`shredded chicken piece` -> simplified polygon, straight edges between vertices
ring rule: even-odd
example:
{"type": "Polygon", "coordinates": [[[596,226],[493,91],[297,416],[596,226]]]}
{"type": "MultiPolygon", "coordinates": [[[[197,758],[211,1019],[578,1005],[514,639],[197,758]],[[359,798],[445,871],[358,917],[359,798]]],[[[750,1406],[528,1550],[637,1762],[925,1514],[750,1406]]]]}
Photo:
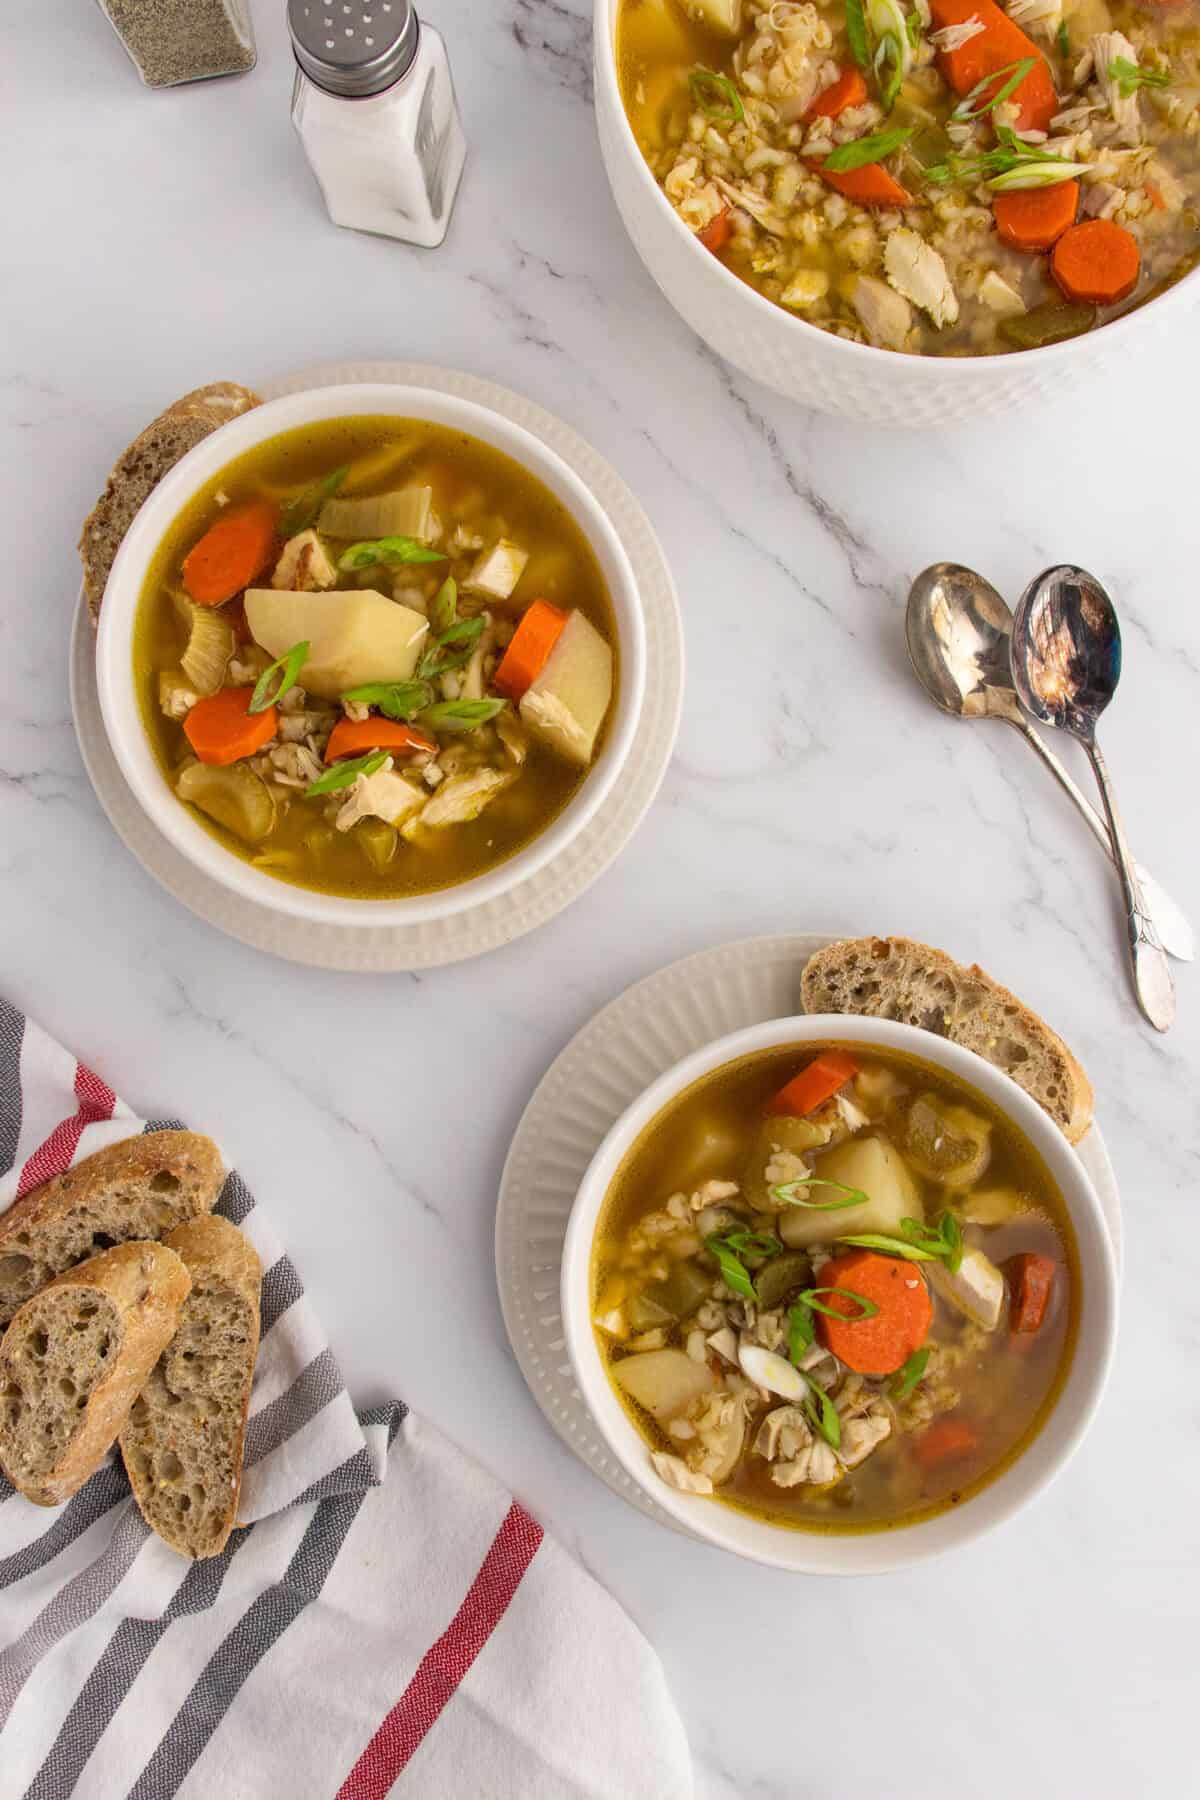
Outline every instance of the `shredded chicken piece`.
{"type": "Polygon", "coordinates": [[[271,779],[285,787],[306,788],[323,773],[323,766],[320,760],[307,745],[300,743],[276,744],[265,752],[266,772],[271,779]]]}
{"type": "Polygon", "coordinates": [[[313,591],[332,589],[337,583],[337,572],[315,530],[308,529],[287,540],[271,577],[271,587],[278,590],[313,591]]]}
{"type": "Polygon", "coordinates": [[[959,303],[942,257],[911,228],[901,227],[891,233],[885,245],[884,262],[888,281],[905,298],[926,311],[939,329],[956,322],[959,315],[959,303]]]}
{"type": "Polygon", "coordinates": [[[928,40],[939,52],[951,52],[960,48],[984,30],[983,22],[976,15],[962,22],[945,27],[928,34],[928,40]]]}
{"type": "Polygon", "coordinates": [[[371,775],[359,774],[345,801],[339,810],[335,823],[338,831],[347,832],[363,818],[375,817],[397,826],[412,818],[425,804],[425,796],[416,785],[394,771],[390,757],[388,762],[371,775]]]}
{"type": "Polygon", "coordinates": [[[992,310],[1002,316],[1021,314],[1027,310],[1021,295],[995,270],[989,270],[980,286],[979,299],[992,310]]]}
{"type": "Polygon", "coordinates": [[[895,350],[903,350],[909,340],[913,326],[913,314],[906,298],[875,277],[859,274],[853,285],[851,301],[867,335],[877,345],[895,350]]]}
{"type": "Polygon", "coordinates": [[[424,827],[437,828],[472,820],[515,779],[515,771],[502,771],[485,766],[476,770],[450,776],[437,790],[418,817],[409,820],[402,829],[406,838],[424,827]]]}
{"type": "Polygon", "coordinates": [[[1096,34],[1090,41],[1089,47],[1096,83],[1118,131],[1119,141],[1131,146],[1141,143],[1142,131],[1137,90],[1123,98],[1117,79],[1110,74],[1111,65],[1120,58],[1136,66],[1139,55],[1130,40],[1119,31],[1096,34]]]}
{"type": "Polygon", "coordinates": [[[711,1495],[713,1491],[713,1482],[707,1475],[694,1473],[682,1459],[669,1453],[656,1451],[651,1453],[651,1462],[656,1472],[665,1483],[681,1492],[702,1495],[711,1495]]]}
{"type": "Polygon", "coordinates": [[[856,1468],[883,1442],[890,1436],[893,1426],[892,1416],[885,1401],[864,1385],[855,1396],[847,1400],[843,1393],[838,1396],[838,1409],[841,1422],[841,1440],[837,1452],[838,1459],[845,1469],[856,1468]]]}
{"type": "Polygon", "coordinates": [[[199,693],[181,672],[177,673],[163,671],[159,673],[158,683],[160,708],[166,717],[175,720],[183,720],[200,698],[199,693]]]}
{"type": "Polygon", "coordinates": [[[1047,40],[1053,40],[1063,20],[1063,0],[1007,0],[1006,9],[1012,19],[1033,35],[1039,35],[1047,40]]]}

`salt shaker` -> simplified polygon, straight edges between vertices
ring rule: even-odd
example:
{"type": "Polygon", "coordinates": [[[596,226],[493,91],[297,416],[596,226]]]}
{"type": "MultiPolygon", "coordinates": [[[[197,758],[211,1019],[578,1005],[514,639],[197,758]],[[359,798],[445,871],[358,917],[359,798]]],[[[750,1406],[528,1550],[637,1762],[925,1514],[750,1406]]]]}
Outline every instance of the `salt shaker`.
{"type": "Polygon", "coordinates": [[[442,243],[463,171],[466,149],[446,49],[439,32],[419,21],[410,0],[288,0],[289,25],[297,70],[291,116],[334,223],[426,246],[442,243]]]}

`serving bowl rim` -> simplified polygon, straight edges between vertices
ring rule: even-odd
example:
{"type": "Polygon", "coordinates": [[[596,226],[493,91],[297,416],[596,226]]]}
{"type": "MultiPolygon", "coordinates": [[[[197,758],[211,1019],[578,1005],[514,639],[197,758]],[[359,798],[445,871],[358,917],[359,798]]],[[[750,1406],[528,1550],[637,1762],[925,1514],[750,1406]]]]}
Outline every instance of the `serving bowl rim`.
{"type": "Polygon", "coordinates": [[[158,482],[131,523],[114,560],[100,610],[96,649],[97,688],[104,727],[118,765],[140,808],[178,851],[223,888],[269,911],[320,925],[356,929],[398,928],[446,919],[497,899],[546,868],[577,839],[610,794],[633,747],[645,697],[646,639],[644,613],[633,566],[599,497],[559,453],[532,431],[484,404],[441,388],[378,380],[314,386],[263,401],[203,438],[158,482]],[[535,837],[502,862],[467,880],[423,894],[382,898],[328,894],[287,882],[251,866],[197,821],[169,787],[143,721],[133,669],[133,634],[146,575],[163,537],[196,492],[232,463],[273,438],[318,423],[377,415],[408,418],[461,431],[506,456],[561,503],[597,558],[616,624],[620,669],[615,708],[599,755],[566,805],[535,837]]]}
{"type": "Polygon", "coordinates": [[[614,1122],[592,1157],[572,1205],[563,1245],[560,1299],[566,1348],[581,1394],[610,1452],[633,1482],[685,1531],[737,1556],[798,1574],[876,1574],[911,1566],[971,1543],[1016,1515],[1060,1474],[1086,1435],[1103,1395],[1115,1348],[1118,1296],[1115,1256],[1098,1195],[1078,1155],[1046,1113],[1008,1075],[961,1045],[913,1026],[859,1015],[821,1014],[772,1019],[726,1033],[695,1050],[654,1079],[614,1122]],[[910,1524],[828,1534],[775,1525],[712,1499],[678,1493],[653,1475],[645,1440],[615,1395],[595,1341],[590,1294],[591,1254],[599,1215],[624,1156],[670,1102],[703,1076],[760,1050],[834,1042],[901,1051],[935,1065],[977,1090],[1027,1138],[1059,1187],[1074,1230],[1080,1269],[1080,1316],[1070,1369],[1048,1416],[1021,1454],[963,1504],[910,1524]]]}
{"type": "MultiPolygon", "coordinates": [[[[841,356],[849,370],[856,361],[861,372],[872,372],[877,379],[884,365],[905,370],[905,378],[948,387],[969,383],[982,371],[1010,374],[1016,364],[1031,375],[1096,356],[1102,338],[1104,352],[1115,351],[1119,334],[1126,339],[1150,311],[1160,321],[1168,304],[1192,305],[1200,295],[1200,262],[1132,309],[1088,331],[1058,343],[1011,351],[945,355],[890,350],[838,336],[788,311],[745,282],[703,246],[671,206],[641,153],[622,99],[617,68],[615,33],[622,0],[594,0],[593,25],[594,78],[611,113],[616,115],[618,140],[640,189],[652,198],[653,211],[679,243],[687,242],[699,280],[714,283],[724,305],[739,308],[745,305],[765,329],[796,335],[797,344],[809,350],[841,356]]],[[[663,290],[675,311],[673,296],[663,290]]]]}

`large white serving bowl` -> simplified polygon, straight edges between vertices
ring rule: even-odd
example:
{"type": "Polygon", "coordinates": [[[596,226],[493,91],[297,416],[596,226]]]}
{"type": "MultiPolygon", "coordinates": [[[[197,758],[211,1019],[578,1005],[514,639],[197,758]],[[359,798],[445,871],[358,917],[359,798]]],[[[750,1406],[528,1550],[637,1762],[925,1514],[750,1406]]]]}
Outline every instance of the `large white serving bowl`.
{"type": "Polygon", "coordinates": [[[233,892],[279,914],[335,926],[400,926],[445,918],[505,894],[560,854],[592,819],[617,780],[635,740],[645,687],[645,629],[634,570],[605,512],[586,485],[557,454],[527,430],[483,406],[448,393],[387,383],[353,383],[315,388],[273,400],[224,425],[189,452],[154,489],[126,534],[105,590],[97,641],[97,684],[105,729],[126,782],[153,823],[195,866],[233,892]],[[420,420],[465,432],[509,456],[540,481],[566,507],[590,545],[605,580],[616,621],[619,645],[619,681],[615,708],[601,752],[574,797],[545,830],[507,861],[468,881],[425,895],[379,900],[321,894],[272,877],[227,850],[174,795],[156,759],[140,713],[133,666],[132,639],[138,603],[151,561],[168,528],[198,489],[234,460],[277,435],[324,420],[381,415],[420,420]]]}
{"type": "Polygon", "coordinates": [[[1011,1079],[971,1052],[931,1034],[900,1023],[840,1015],[814,1015],[774,1020],[730,1034],[702,1048],[662,1075],[622,1114],[604,1139],[583,1178],[569,1221],[563,1250],[561,1304],[567,1350],[583,1397],[614,1456],[649,1497],[694,1535],[745,1558],[794,1572],[844,1575],[881,1573],[918,1562],[966,1544],[1016,1514],[1059,1473],[1079,1445],[1101,1400],[1113,1355],[1117,1324],[1117,1277],[1114,1256],[1099,1200],[1078,1158],[1045,1113],[1011,1079]],[[752,1053],[790,1044],[800,1046],[831,1041],[912,1054],[971,1084],[1006,1114],[1038,1152],[1061,1191],[1074,1227],[1079,1254],[1080,1320],[1072,1364],[1058,1401],[1031,1444],[1009,1468],[966,1502],[924,1522],[868,1533],[825,1535],[772,1525],[714,1500],[680,1493],[659,1480],[650,1465],[648,1445],[620,1403],[605,1372],[591,1320],[590,1264],[597,1219],[624,1156],[664,1107],[703,1075],[752,1053]]]}
{"type": "Polygon", "coordinates": [[[1079,338],[1033,350],[980,357],[942,357],[899,354],[841,339],[794,316],[756,292],[704,249],[675,213],[645,164],[621,102],[614,49],[619,0],[595,0],[593,41],[595,108],[601,151],[616,204],[633,244],[662,293],[693,330],[727,361],[787,397],[830,414],[884,425],[925,426],[977,419],[1022,406],[1057,398],[1165,328],[1200,296],[1200,267],[1146,305],[1079,338]]]}

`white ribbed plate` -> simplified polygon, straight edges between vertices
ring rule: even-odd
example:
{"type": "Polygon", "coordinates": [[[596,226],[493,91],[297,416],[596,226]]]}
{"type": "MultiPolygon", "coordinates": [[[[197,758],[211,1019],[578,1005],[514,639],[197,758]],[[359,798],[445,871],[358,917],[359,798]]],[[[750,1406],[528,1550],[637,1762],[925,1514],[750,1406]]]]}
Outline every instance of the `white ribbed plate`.
{"type": "Polygon", "coordinates": [[[556,452],[581,478],[610,518],[635,571],[646,629],[646,683],[643,707],[633,748],[612,792],[585,829],[546,866],[500,897],[450,917],[401,927],[370,925],[339,927],[286,917],[243,898],[204,875],[163,836],[140,808],[120,771],[104,730],[95,680],[93,633],[81,593],[70,650],[70,691],[76,731],[85,768],[106,815],[126,846],[163,887],[197,916],[248,945],[305,965],[371,973],[426,968],[460,961],[506,944],[549,920],[577,898],[600,876],[630,840],[654,798],[670,760],[681,712],[684,668],[682,630],[677,597],[666,558],[640,505],[613,468],[565,423],[523,397],[475,376],[422,364],[382,361],[328,364],[260,384],[264,399],[347,382],[388,382],[439,390],[481,404],[529,431],[556,452]]]}
{"type": "MultiPolygon", "coordinates": [[[[799,981],[804,962],[836,934],[791,934],[726,944],[682,959],[636,984],[596,1015],[558,1056],[538,1086],[520,1122],[502,1176],[496,1222],[496,1260],[501,1307],[515,1356],[533,1396],[562,1440],[618,1494],[652,1518],[681,1530],[631,1479],[609,1451],[575,1383],[564,1346],[559,1304],[561,1252],[567,1221],[581,1178],[604,1135],[629,1104],[657,1077],[692,1052],[735,1029],[800,1012],[799,981]]],[[[1122,1263],[1121,1211],[1114,1172],[1098,1127],[1094,1125],[1077,1152],[1099,1196],[1120,1270],[1122,1263]]]]}

